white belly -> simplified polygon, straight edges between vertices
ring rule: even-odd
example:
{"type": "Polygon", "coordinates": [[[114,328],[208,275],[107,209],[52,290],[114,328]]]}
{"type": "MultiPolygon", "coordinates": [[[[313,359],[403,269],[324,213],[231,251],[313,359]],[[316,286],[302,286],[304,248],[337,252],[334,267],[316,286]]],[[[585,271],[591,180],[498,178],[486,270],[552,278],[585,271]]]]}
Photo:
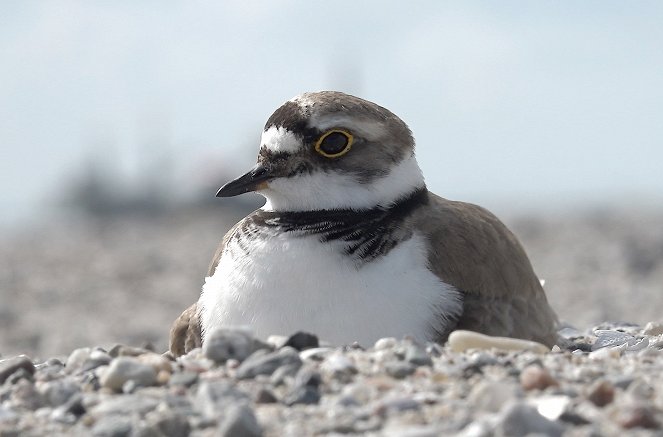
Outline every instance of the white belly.
{"type": "Polygon", "coordinates": [[[358,266],[353,259],[343,254],[338,243],[320,243],[316,236],[299,237],[285,232],[251,247],[251,255],[245,256],[238,248],[227,247],[213,276],[206,278],[199,303],[201,307],[201,321],[204,333],[221,326],[249,325],[261,339],[273,334],[288,335],[300,330],[307,331],[335,344],[348,344],[356,341],[368,347],[381,337],[411,335],[420,341],[432,339],[434,328],[444,329],[445,315],[450,319],[457,317],[461,311],[460,294],[451,286],[443,282],[426,268],[427,263],[426,250],[422,237],[416,234],[410,239],[399,244],[386,255],[358,266]]]}

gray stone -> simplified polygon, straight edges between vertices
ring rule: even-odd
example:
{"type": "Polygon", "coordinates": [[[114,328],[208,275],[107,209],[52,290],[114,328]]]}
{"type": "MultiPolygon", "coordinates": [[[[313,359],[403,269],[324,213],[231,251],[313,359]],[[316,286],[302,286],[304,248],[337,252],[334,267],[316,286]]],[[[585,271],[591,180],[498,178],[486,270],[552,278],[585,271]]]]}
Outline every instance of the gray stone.
{"type": "Polygon", "coordinates": [[[385,364],[385,369],[386,373],[394,378],[402,379],[410,375],[415,372],[416,368],[411,364],[407,362],[398,361],[394,362],[389,362],[385,364]]]}
{"type": "Polygon", "coordinates": [[[218,363],[224,363],[231,358],[240,361],[244,360],[257,350],[269,348],[269,346],[254,338],[251,334],[249,330],[240,328],[217,328],[207,335],[203,347],[203,354],[208,358],[218,363]]]}
{"type": "Polygon", "coordinates": [[[306,386],[301,387],[297,387],[295,388],[283,398],[283,404],[290,406],[298,404],[303,404],[307,405],[312,404],[317,404],[321,398],[319,391],[316,387],[306,386]]]}
{"type": "Polygon", "coordinates": [[[0,385],[4,383],[7,379],[7,378],[20,369],[22,369],[31,375],[35,373],[35,367],[30,358],[26,356],[22,355],[19,356],[0,361],[0,385]]]}
{"type": "Polygon", "coordinates": [[[302,366],[302,362],[295,362],[293,363],[281,366],[274,371],[270,378],[270,383],[275,386],[283,385],[288,377],[294,377],[302,366]]]}
{"type": "Polygon", "coordinates": [[[256,394],[254,399],[255,403],[260,404],[271,403],[275,403],[279,401],[271,390],[264,388],[260,388],[256,394]]]}
{"type": "Polygon", "coordinates": [[[60,406],[68,401],[72,396],[80,391],[79,385],[74,381],[67,379],[60,379],[45,383],[38,389],[48,404],[54,407],[60,406]]]}
{"type": "Polygon", "coordinates": [[[152,366],[142,363],[135,358],[129,357],[120,357],[113,360],[109,366],[103,373],[100,379],[101,385],[119,392],[128,381],[132,381],[138,386],[150,386],[155,384],[157,380],[157,374],[152,366]]]}
{"type": "Polygon", "coordinates": [[[22,379],[12,386],[11,393],[11,405],[14,406],[31,410],[35,410],[45,405],[45,403],[43,398],[33,383],[24,379],[22,379]]]}
{"type": "Polygon", "coordinates": [[[158,432],[160,436],[173,437],[184,437],[189,435],[191,431],[191,427],[186,417],[180,414],[172,412],[165,412],[159,414],[157,418],[151,417],[150,420],[151,424],[158,432]]]}
{"type": "Polygon", "coordinates": [[[201,412],[205,417],[212,418],[216,418],[223,411],[233,405],[240,403],[247,403],[250,401],[249,396],[245,393],[236,389],[232,384],[226,381],[204,381],[199,384],[194,403],[197,411],[201,412]]]}
{"type": "Polygon", "coordinates": [[[620,346],[624,344],[628,346],[634,345],[637,341],[636,338],[629,334],[622,332],[610,330],[596,330],[597,339],[592,346],[592,352],[607,347],[611,347],[620,346]]]}
{"type": "Polygon", "coordinates": [[[135,413],[140,414],[144,414],[155,409],[160,401],[156,398],[145,396],[138,394],[127,394],[129,395],[116,396],[108,398],[97,405],[91,408],[90,413],[94,416],[102,416],[115,414],[120,415],[125,415],[135,413]]]}
{"type": "Polygon", "coordinates": [[[65,368],[69,373],[73,373],[79,370],[87,359],[89,359],[91,351],[91,348],[85,347],[87,348],[82,348],[76,349],[69,355],[66,361],[65,368]]]}
{"type": "Polygon", "coordinates": [[[189,387],[196,383],[199,378],[199,374],[195,372],[185,371],[177,372],[171,375],[171,377],[169,380],[169,386],[175,386],[179,385],[182,386],[189,387]]]}
{"type": "Polygon", "coordinates": [[[406,348],[405,355],[405,360],[411,364],[417,366],[424,366],[422,365],[432,366],[433,363],[431,358],[423,348],[416,344],[411,344],[406,348]]]}
{"type": "Polygon", "coordinates": [[[496,381],[481,381],[474,386],[468,397],[470,404],[480,411],[493,412],[499,412],[509,400],[522,396],[522,390],[514,384],[506,382],[496,381]]]}
{"type": "Polygon", "coordinates": [[[112,415],[114,416],[103,417],[97,421],[92,429],[92,435],[96,437],[124,437],[129,435],[132,430],[132,424],[130,418],[119,416],[112,415]]]}
{"type": "Polygon", "coordinates": [[[257,351],[249,357],[241,364],[237,370],[236,375],[239,379],[244,379],[253,378],[258,375],[270,375],[278,368],[286,365],[301,364],[301,360],[296,350],[289,347],[285,347],[280,350],[268,353],[260,353],[263,351],[257,351]]]}
{"type": "Polygon", "coordinates": [[[523,403],[513,403],[506,406],[502,411],[498,420],[496,431],[496,436],[524,436],[530,434],[538,434],[555,437],[561,436],[564,432],[564,426],[556,422],[554,422],[542,416],[535,408],[523,403]]]}
{"type": "Polygon", "coordinates": [[[259,437],[263,435],[263,431],[256,418],[251,408],[246,405],[242,404],[240,405],[234,405],[227,409],[223,420],[219,428],[219,435],[225,437],[259,437]]]}

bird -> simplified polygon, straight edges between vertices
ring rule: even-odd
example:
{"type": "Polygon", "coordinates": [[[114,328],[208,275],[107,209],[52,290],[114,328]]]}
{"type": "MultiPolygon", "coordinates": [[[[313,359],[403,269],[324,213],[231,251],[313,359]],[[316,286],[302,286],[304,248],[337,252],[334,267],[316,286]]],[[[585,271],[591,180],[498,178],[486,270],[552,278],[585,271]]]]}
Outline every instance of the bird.
{"type": "Polygon", "coordinates": [[[218,189],[217,197],[231,197],[254,191],[267,199],[264,205],[238,222],[225,234],[213,258],[198,301],[185,310],[173,324],[170,333],[170,350],[176,357],[204,344],[206,335],[218,327],[249,326],[257,337],[290,334],[299,331],[311,332],[335,345],[359,343],[368,347],[380,338],[409,336],[416,341],[444,343],[451,332],[458,329],[536,341],[550,347],[556,343],[557,316],[549,304],[542,285],[517,237],[491,212],[474,204],[445,199],[429,191],[415,156],[415,142],[410,128],[390,110],[364,99],[336,91],[305,92],[284,103],[268,118],[261,136],[256,166],[218,189]]]}

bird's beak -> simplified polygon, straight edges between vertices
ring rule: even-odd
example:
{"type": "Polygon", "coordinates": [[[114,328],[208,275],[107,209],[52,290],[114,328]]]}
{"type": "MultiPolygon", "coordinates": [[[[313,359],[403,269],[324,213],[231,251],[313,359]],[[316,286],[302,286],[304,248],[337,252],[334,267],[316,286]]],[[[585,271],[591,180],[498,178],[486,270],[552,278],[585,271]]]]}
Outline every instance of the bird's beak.
{"type": "Polygon", "coordinates": [[[250,192],[259,190],[267,187],[267,181],[273,177],[271,168],[258,163],[249,171],[243,175],[227,183],[218,190],[216,197],[231,197],[250,192]]]}

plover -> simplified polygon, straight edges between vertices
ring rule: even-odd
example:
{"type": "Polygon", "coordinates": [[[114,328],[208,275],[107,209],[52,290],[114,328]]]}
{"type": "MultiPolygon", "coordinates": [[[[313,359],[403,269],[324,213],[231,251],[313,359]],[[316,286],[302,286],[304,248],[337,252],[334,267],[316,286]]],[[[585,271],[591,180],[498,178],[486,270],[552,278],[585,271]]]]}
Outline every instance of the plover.
{"type": "Polygon", "coordinates": [[[527,256],[516,237],[492,213],[476,205],[444,199],[428,191],[414,153],[415,142],[407,125],[390,111],[372,102],[339,92],[326,91],[302,94],[283,104],[269,117],[262,134],[256,166],[243,175],[221,187],[216,196],[228,197],[254,191],[266,197],[266,204],[237,223],[224,237],[212,261],[200,298],[177,319],[171,330],[170,350],[177,356],[204,343],[205,333],[222,326],[249,325],[259,337],[305,330],[338,345],[355,342],[369,346],[378,338],[411,336],[420,341],[432,340],[443,342],[453,329],[469,329],[487,334],[535,340],[550,346],[556,341],[556,318],[527,256]]]}

